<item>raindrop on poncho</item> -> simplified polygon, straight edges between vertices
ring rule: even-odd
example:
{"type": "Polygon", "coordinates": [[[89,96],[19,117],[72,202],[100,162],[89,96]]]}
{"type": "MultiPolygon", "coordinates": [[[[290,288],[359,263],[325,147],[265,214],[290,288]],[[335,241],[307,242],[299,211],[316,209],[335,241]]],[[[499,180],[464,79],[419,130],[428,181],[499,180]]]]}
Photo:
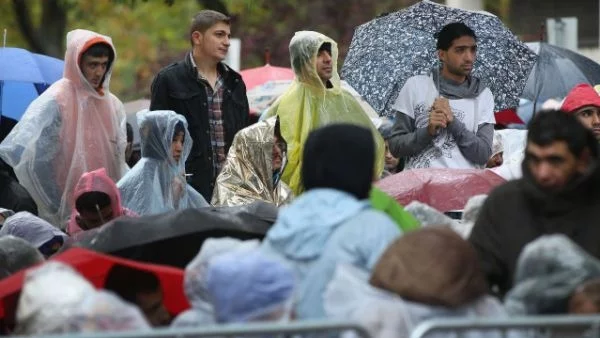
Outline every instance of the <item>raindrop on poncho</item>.
{"type": "Polygon", "coordinates": [[[0,145],[0,157],[13,168],[19,181],[27,190],[38,206],[40,216],[56,226],[64,228],[71,212],[72,200],[74,187],[83,173],[104,167],[111,178],[116,181],[124,175],[128,168],[125,162],[124,155],[126,144],[126,119],[123,105],[119,99],[108,91],[112,70],[117,56],[111,38],[90,31],[78,29],[67,33],[67,50],[65,56],[64,77],[55,83],[40,96],[32,102],[20,121],[0,145]],[[86,80],[78,64],[83,53],[94,43],[105,43],[111,46],[115,58],[105,74],[101,89],[96,89],[86,80]]]}
{"type": "Polygon", "coordinates": [[[281,134],[288,144],[288,163],[282,177],[283,181],[287,183],[297,196],[302,192],[301,177],[302,156],[304,144],[310,131],[322,126],[334,123],[351,123],[366,127],[372,131],[376,144],[376,172],[374,177],[379,177],[383,171],[385,150],[385,146],[382,138],[372,122],[359,103],[348,91],[342,89],[337,68],[338,48],[336,42],[330,38],[317,32],[309,31],[296,32],[289,45],[291,63],[296,77],[288,89],[269,109],[261,118],[263,119],[277,115],[280,119],[281,127],[281,134]],[[330,81],[332,88],[326,88],[319,76],[316,67],[318,51],[325,42],[331,44],[332,74],[330,81]]]}
{"type": "Polygon", "coordinates": [[[206,200],[186,182],[185,171],[185,163],[190,153],[192,146],[192,140],[188,131],[186,118],[172,111],[150,111],[146,110],[137,113],[138,124],[140,128],[142,159],[116,184],[120,191],[123,205],[139,215],[156,214],[173,210],[204,207],[208,206],[206,200]],[[171,146],[177,123],[183,124],[185,132],[182,152],[179,161],[175,160],[171,152],[171,146]]]}

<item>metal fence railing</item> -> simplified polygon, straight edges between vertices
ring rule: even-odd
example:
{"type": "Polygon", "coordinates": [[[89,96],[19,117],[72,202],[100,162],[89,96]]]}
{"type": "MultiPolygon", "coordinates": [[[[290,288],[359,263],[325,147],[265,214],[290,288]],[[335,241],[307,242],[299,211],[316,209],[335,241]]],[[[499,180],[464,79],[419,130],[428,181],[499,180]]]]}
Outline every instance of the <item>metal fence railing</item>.
{"type": "Polygon", "coordinates": [[[513,317],[497,319],[478,318],[470,319],[434,319],[423,322],[412,331],[410,338],[421,338],[445,336],[460,337],[502,337],[517,338],[558,337],[562,338],[581,337],[600,337],[600,316],[576,316],[558,315],[556,316],[535,316],[513,317]]]}
{"type": "Polygon", "coordinates": [[[180,338],[213,337],[248,337],[267,336],[271,337],[278,336],[306,335],[310,336],[317,335],[321,337],[327,334],[354,331],[359,338],[372,338],[366,329],[356,323],[333,321],[296,321],[288,323],[261,323],[239,324],[213,326],[185,329],[158,329],[150,331],[145,331],[93,333],[74,333],[61,335],[43,336],[36,335],[37,338],[180,338]]]}

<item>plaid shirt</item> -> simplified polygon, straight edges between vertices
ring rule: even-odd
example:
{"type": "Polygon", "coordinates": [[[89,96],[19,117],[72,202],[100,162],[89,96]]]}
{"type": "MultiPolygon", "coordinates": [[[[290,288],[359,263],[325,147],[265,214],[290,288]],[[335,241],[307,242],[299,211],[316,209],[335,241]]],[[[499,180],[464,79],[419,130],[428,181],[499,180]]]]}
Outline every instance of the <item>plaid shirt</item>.
{"type": "MultiPolygon", "coordinates": [[[[224,85],[224,77],[221,75],[228,70],[224,67],[220,67],[218,73],[214,89],[212,87],[206,78],[204,77],[198,72],[198,79],[204,83],[207,97],[208,113],[212,151],[212,156],[211,158],[214,170],[214,179],[218,176],[226,159],[226,153],[225,149],[226,145],[225,140],[225,131],[223,125],[223,113],[221,107],[223,101],[224,85]]],[[[191,52],[190,56],[193,67],[197,70],[197,68],[191,52]]]]}

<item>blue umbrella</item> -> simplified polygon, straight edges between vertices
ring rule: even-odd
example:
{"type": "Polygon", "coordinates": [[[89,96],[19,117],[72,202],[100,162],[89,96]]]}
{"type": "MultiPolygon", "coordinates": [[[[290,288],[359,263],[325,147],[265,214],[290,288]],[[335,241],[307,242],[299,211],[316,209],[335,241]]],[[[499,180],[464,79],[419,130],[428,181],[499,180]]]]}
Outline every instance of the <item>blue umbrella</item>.
{"type": "Polygon", "coordinates": [[[393,116],[391,108],[406,80],[412,76],[430,73],[434,67],[439,67],[434,34],[440,31],[444,25],[454,22],[462,22],[473,29],[478,39],[478,53],[473,74],[488,84],[494,96],[496,111],[517,106],[521,94],[537,56],[510,31],[497,17],[485,12],[473,12],[445,6],[425,0],[406,9],[377,18],[358,27],[354,35],[342,69],[342,75],[346,81],[362,95],[365,99],[380,115],[393,116]]]}
{"type": "Polygon", "coordinates": [[[62,77],[64,62],[55,58],[43,55],[32,53],[26,50],[18,48],[5,47],[0,49],[0,115],[19,120],[29,104],[53,83],[62,77]]]}

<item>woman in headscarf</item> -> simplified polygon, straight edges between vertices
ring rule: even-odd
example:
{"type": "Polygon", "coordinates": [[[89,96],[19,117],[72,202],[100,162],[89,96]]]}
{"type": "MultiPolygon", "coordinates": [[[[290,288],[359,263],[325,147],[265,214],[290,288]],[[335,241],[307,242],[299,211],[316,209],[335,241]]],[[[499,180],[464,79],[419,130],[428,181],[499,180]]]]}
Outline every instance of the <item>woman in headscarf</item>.
{"type": "Polygon", "coordinates": [[[67,239],[67,235],[46,221],[28,212],[19,212],[8,218],[0,229],[0,236],[10,235],[24,239],[38,249],[45,257],[49,257],[58,251],[67,239]]]}
{"type": "Polygon", "coordinates": [[[83,174],[75,188],[74,202],[72,214],[67,229],[67,233],[72,236],[82,231],[99,227],[113,219],[123,216],[137,216],[137,214],[122,206],[120,193],[115,183],[108,175],[104,167],[97,170],[83,174]]]}
{"type": "Polygon", "coordinates": [[[172,210],[204,207],[209,206],[205,199],[186,182],[185,163],[190,153],[192,145],[192,140],[187,129],[187,122],[183,116],[171,111],[145,111],[137,112],[138,124],[140,128],[142,159],[116,184],[121,193],[123,204],[129,209],[140,215],[156,214],[172,210]]]}
{"type": "Polygon", "coordinates": [[[385,213],[374,210],[368,199],[373,177],[373,171],[375,164],[375,145],[372,132],[367,128],[346,124],[333,124],[316,130],[309,135],[304,148],[302,174],[303,184],[307,190],[290,204],[281,210],[277,220],[268,233],[262,244],[263,250],[280,258],[293,266],[299,283],[296,312],[299,319],[324,318],[323,301],[323,292],[332,275],[336,264],[341,263],[355,264],[368,270],[374,266],[380,255],[391,242],[402,233],[399,228],[385,213]]]}
{"type": "Polygon", "coordinates": [[[285,170],[287,147],[286,143],[281,135],[279,120],[274,117],[243,129],[236,134],[229,152],[224,166],[216,181],[212,202],[213,206],[232,206],[248,204],[257,200],[268,202],[279,206],[288,202],[292,199],[293,195],[290,189],[281,179],[281,173],[285,170]]]}
{"type": "Polygon", "coordinates": [[[374,125],[357,100],[347,91],[341,87],[339,75],[337,71],[338,48],[336,42],[330,38],[320,33],[311,31],[296,32],[289,45],[291,64],[296,76],[290,87],[270,108],[261,119],[279,115],[281,126],[281,134],[288,144],[288,164],[283,174],[282,180],[287,183],[297,196],[304,190],[301,184],[301,178],[302,156],[304,145],[310,132],[319,127],[334,123],[350,123],[368,128],[375,143],[376,160],[372,177],[380,177],[384,164],[384,142],[374,125]]]}

